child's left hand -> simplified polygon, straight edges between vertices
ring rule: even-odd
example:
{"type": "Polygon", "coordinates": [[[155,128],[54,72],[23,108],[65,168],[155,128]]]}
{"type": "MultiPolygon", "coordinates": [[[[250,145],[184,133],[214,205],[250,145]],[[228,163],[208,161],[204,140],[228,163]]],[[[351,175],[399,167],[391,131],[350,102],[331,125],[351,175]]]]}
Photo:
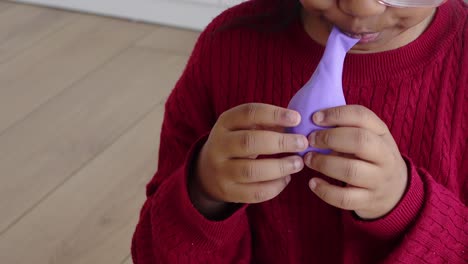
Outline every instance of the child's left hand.
{"type": "Polygon", "coordinates": [[[386,215],[396,206],[405,192],[408,176],[407,167],[391,134],[385,123],[375,114],[370,110],[360,105],[349,105],[328,109],[316,113],[312,118],[317,125],[335,127],[313,133],[309,137],[310,145],[314,147],[333,150],[333,154],[327,155],[313,152],[305,155],[305,164],[309,167],[330,177],[346,183],[346,187],[333,185],[320,178],[312,178],[308,185],[318,197],[332,205],[347,210],[354,210],[357,215],[364,219],[374,219],[386,215]]]}

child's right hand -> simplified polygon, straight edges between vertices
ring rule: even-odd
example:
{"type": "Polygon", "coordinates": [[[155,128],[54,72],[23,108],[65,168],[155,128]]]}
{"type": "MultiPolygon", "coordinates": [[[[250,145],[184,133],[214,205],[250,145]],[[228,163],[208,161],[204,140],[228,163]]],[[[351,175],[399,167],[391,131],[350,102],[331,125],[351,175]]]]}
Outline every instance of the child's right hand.
{"type": "Polygon", "coordinates": [[[269,200],[277,196],[290,182],[291,174],[301,171],[304,166],[303,159],[295,154],[282,158],[255,159],[260,155],[269,155],[281,153],[296,153],[305,150],[308,146],[307,138],[302,135],[285,133],[284,128],[298,125],[301,117],[297,112],[276,106],[257,103],[249,103],[232,108],[221,115],[212,130],[207,141],[200,152],[196,166],[196,172],[189,185],[189,192],[193,203],[201,213],[208,217],[217,217],[226,209],[228,203],[257,203],[269,200]]]}

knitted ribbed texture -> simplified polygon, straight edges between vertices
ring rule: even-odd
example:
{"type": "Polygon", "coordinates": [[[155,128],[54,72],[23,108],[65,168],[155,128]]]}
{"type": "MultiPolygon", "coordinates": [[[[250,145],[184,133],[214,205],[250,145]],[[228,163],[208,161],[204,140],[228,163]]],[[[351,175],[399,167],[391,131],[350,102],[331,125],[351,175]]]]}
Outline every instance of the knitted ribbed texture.
{"type": "Polygon", "coordinates": [[[260,13],[273,4],[273,0],[251,0],[224,13],[213,21],[200,37],[184,72],[168,100],[162,129],[158,171],[148,186],[147,195],[133,239],[132,254],[135,264],[166,263],[443,263],[468,263],[468,257],[468,119],[468,101],[467,8],[458,0],[450,0],[439,8],[431,25],[416,41],[396,50],[374,54],[349,54],[345,60],[343,82],[347,103],[367,106],[387,123],[408,165],[409,179],[406,193],[395,209],[387,215],[374,221],[362,221],[350,213],[330,206],[317,198],[309,189],[307,183],[316,173],[308,169],[294,175],[290,185],[275,199],[261,204],[244,206],[227,219],[217,222],[206,220],[191,204],[187,191],[187,178],[191,177],[193,161],[219,115],[232,107],[249,102],[261,102],[285,107],[294,94],[309,79],[320,59],[324,49],[307,35],[298,19],[285,30],[278,32],[260,32],[244,27],[212,33],[223,23],[237,17],[260,13]]]}

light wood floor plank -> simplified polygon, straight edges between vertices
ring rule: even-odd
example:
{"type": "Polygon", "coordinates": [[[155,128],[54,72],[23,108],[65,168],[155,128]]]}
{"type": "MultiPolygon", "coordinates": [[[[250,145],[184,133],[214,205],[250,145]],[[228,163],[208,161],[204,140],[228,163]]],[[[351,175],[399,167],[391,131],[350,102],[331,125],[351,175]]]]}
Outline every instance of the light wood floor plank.
{"type": "MultiPolygon", "coordinates": [[[[133,23],[105,18],[84,15],[80,15],[75,22],[38,43],[31,48],[7,63],[0,64],[0,101],[0,133],[18,121],[71,85],[99,67],[104,63],[121,52],[138,39],[149,33],[155,27],[147,25],[133,23]]],[[[28,23],[23,27],[29,27],[28,23]]]]}
{"type": "Polygon", "coordinates": [[[36,42],[42,39],[52,33],[63,28],[73,20],[74,16],[66,12],[50,9],[35,7],[27,5],[15,5],[0,13],[0,64],[5,62],[12,58],[29,47],[34,46],[36,42]]]}
{"type": "Polygon", "coordinates": [[[198,34],[190,31],[134,23],[0,1],[0,212],[0,263],[57,263],[113,263],[132,264],[130,249],[131,238],[144,198],[144,187],[155,171],[164,101],[181,72],[198,34]]]}
{"type": "Polygon", "coordinates": [[[136,43],[137,46],[151,48],[163,51],[189,55],[191,52],[200,33],[195,31],[171,28],[167,27],[162,27],[155,30],[145,38],[140,41],[136,43]]]}
{"type": "Polygon", "coordinates": [[[131,236],[136,224],[139,210],[144,200],[144,187],[156,169],[156,163],[159,131],[163,115],[163,104],[160,104],[135,127],[121,138],[107,150],[74,176],[33,210],[0,238],[0,257],[3,263],[14,264],[18,263],[57,264],[96,264],[110,264],[121,263],[129,254],[131,236]],[[22,253],[27,249],[27,254],[22,253]]]}
{"type": "Polygon", "coordinates": [[[15,6],[15,5],[16,4],[5,1],[0,1],[0,13],[3,12],[12,7],[15,6]]]}
{"type": "Polygon", "coordinates": [[[127,256],[129,257],[121,264],[133,264],[132,257],[131,256],[127,256]]]}
{"type": "MultiPolygon", "coordinates": [[[[0,137],[0,182],[0,229],[3,233],[41,200],[88,162],[104,150],[138,119],[155,105],[164,100],[184,67],[187,57],[158,53],[148,50],[130,49],[79,83],[61,93],[22,122],[7,130],[0,137]]],[[[35,230],[40,233],[40,229],[35,230]]]]}

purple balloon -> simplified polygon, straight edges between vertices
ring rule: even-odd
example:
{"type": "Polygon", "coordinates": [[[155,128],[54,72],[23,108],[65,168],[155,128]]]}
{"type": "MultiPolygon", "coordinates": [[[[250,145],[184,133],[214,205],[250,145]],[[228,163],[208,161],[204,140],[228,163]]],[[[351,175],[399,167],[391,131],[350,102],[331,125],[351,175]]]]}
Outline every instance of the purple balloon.
{"type": "MultiPolygon", "coordinates": [[[[334,27],[328,39],[323,56],[311,78],[295,95],[289,103],[288,108],[298,111],[301,115],[302,119],[299,125],[287,130],[290,133],[301,134],[306,136],[315,131],[324,129],[327,127],[316,126],[312,120],[312,115],[316,112],[323,109],[340,106],[346,104],[342,86],[342,77],[344,60],[347,52],[355,45],[359,42],[359,39],[349,37],[343,33],[338,28],[334,27]]],[[[320,149],[309,147],[308,149],[297,154],[303,156],[308,152],[313,151],[328,154],[332,151],[325,149],[320,149]]]]}

